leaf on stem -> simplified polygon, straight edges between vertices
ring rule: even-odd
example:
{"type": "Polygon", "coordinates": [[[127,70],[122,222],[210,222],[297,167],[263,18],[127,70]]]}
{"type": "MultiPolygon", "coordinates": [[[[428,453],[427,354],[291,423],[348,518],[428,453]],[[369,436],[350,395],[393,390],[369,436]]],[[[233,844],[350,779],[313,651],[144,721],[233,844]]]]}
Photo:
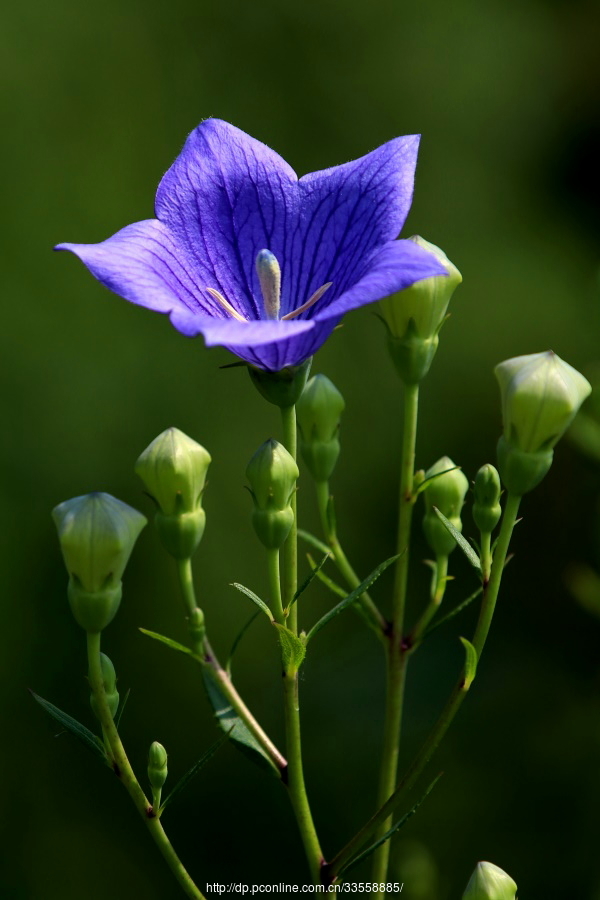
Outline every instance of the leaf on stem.
{"type": "MultiPolygon", "coordinates": [[[[295,593],[290,604],[290,608],[298,599],[310,585],[313,580],[318,574],[331,554],[329,550],[316,566],[309,554],[309,563],[311,566],[311,571],[307,577],[295,593]]],[[[289,613],[289,609],[284,611],[287,616],[289,613]]]]}
{"type": "Polygon", "coordinates": [[[306,637],[306,644],[324,626],[359,599],[361,595],[365,593],[387,568],[399,558],[399,554],[394,556],[383,562],[353,591],[321,618],[310,630],[306,637]]]}
{"type": "Polygon", "coordinates": [[[307,554],[308,561],[317,578],[333,593],[343,599],[347,596],[347,591],[336,582],[324,573],[311,555],[307,554]]]}
{"type": "Polygon", "coordinates": [[[306,652],[306,646],[305,642],[287,627],[274,622],[274,624],[278,631],[282,652],[282,660],[285,672],[289,675],[295,674],[299,669],[304,659],[306,652]]]}
{"type": "Polygon", "coordinates": [[[468,690],[475,679],[478,661],[477,652],[474,646],[466,639],[460,636],[460,640],[465,650],[465,672],[463,684],[463,689],[468,690]]]}
{"type": "Polygon", "coordinates": [[[114,721],[118,732],[119,727],[125,707],[129,698],[131,689],[129,688],[126,693],[123,700],[120,704],[116,715],[114,721]]]}
{"type": "Polygon", "coordinates": [[[70,732],[82,743],[97,756],[101,759],[104,764],[108,764],[108,762],[102,741],[86,727],[69,715],[48,701],[47,701],[30,689],[31,695],[50,716],[58,722],[66,730],[70,732]]]}
{"type": "Polygon", "coordinates": [[[403,827],[406,823],[415,813],[419,807],[431,792],[441,777],[443,773],[439,773],[422,796],[417,802],[390,830],[374,843],[351,860],[338,874],[341,876],[346,873],[372,854],[376,850],[393,836],[393,834],[403,827]]]}
{"type": "Polygon", "coordinates": [[[474,601],[483,591],[483,586],[479,586],[472,594],[447,614],[438,620],[433,622],[426,630],[423,636],[423,640],[427,637],[440,626],[448,622],[458,615],[474,601]]]}
{"type": "Polygon", "coordinates": [[[331,553],[330,548],[326,544],[310,533],[299,528],[297,532],[298,537],[323,553],[331,553]]]}
{"type": "Polygon", "coordinates": [[[262,768],[281,777],[278,769],[257,741],[233,708],[215,678],[212,669],[203,666],[202,672],[205,689],[219,725],[241,752],[262,768]]]}
{"type": "Polygon", "coordinates": [[[232,586],[245,595],[267,616],[272,624],[274,621],[273,615],[265,602],[252,591],[250,589],[239,583],[232,583],[232,586]]]}
{"type": "Polygon", "coordinates": [[[469,543],[448,519],[442,514],[436,506],[431,507],[444,526],[454,539],[459,547],[463,552],[472,566],[481,574],[481,564],[478,556],[469,543]]]}
{"type": "MultiPolygon", "coordinates": [[[[197,774],[228,739],[231,734],[228,733],[223,735],[215,742],[211,746],[181,778],[176,784],[161,804],[157,815],[161,815],[168,804],[179,795],[192,779],[197,774]]],[[[231,730],[236,726],[232,726],[231,730]]]]}
{"type": "Polygon", "coordinates": [[[242,639],[249,628],[258,616],[260,611],[256,610],[239,631],[233,643],[227,660],[225,666],[227,673],[230,674],[231,670],[231,665],[233,657],[242,639]]]}
{"type": "Polygon", "coordinates": [[[172,639],[160,634],[140,627],[139,630],[144,634],[170,647],[187,655],[196,656],[191,649],[172,639]]]}

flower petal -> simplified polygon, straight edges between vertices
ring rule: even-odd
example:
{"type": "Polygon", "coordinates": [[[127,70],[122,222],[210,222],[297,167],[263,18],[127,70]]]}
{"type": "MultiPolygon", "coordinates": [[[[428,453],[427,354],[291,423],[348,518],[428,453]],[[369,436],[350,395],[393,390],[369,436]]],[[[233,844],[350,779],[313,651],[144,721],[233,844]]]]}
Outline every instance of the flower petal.
{"type": "Polygon", "coordinates": [[[215,119],[207,119],[190,134],[181,153],[161,181],[156,196],[156,215],[170,229],[199,266],[210,269],[212,280],[206,285],[220,291],[237,311],[254,319],[264,317],[263,305],[255,300],[262,296],[255,268],[255,259],[260,250],[269,249],[281,263],[289,254],[285,252],[297,219],[298,195],[298,179],[292,168],[274,151],[228,123],[215,119]]]}
{"type": "Polygon", "coordinates": [[[431,254],[411,240],[399,240],[390,242],[375,252],[365,267],[365,275],[332,303],[319,310],[314,317],[317,321],[324,321],[334,317],[339,317],[351,310],[381,299],[406,288],[424,278],[448,274],[446,268],[431,254]]]}
{"type": "Polygon", "coordinates": [[[126,227],[105,241],[93,244],[60,243],[55,249],[68,250],[77,255],[95,277],[108,288],[131,302],[162,313],[167,313],[180,308],[188,314],[203,313],[221,318],[226,315],[219,305],[203,288],[208,276],[206,270],[188,260],[186,252],[178,245],[167,227],[157,220],[145,220],[126,227]]]}
{"type": "Polygon", "coordinates": [[[305,302],[321,285],[332,281],[332,287],[318,307],[323,308],[342,295],[363,273],[365,259],[377,248],[397,237],[406,219],[412,200],[419,136],[412,135],[392,140],[358,160],[304,176],[299,180],[300,198],[300,222],[291,247],[291,254],[285,261],[284,272],[292,270],[291,284],[284,285],[282,304],[286,313],[305,302]]]}

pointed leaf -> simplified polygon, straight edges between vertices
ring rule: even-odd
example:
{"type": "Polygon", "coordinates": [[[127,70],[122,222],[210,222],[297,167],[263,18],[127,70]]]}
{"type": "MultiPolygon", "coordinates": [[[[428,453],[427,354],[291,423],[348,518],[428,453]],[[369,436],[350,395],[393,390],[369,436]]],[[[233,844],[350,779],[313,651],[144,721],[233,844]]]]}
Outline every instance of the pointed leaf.
{"type": "Polygon", "coordinates": [[[280,772],[254,737],[245,724],[235,711],[208,667],[204,667],[202,671],[205,688],[219,725],[229,736],[238,749],[262,768],[280,777],[280,772]]]}
{"type": "Polygon", "coordinates": [[[331,554],[329,550],[328,552],[316,566],[314,565],[309,555],[309,561],[311,561],[311,571],[307,577],[295,593],[290,606],[292,606],[310,585],[313,580],[318,574],[325,563],[331,554]]]}
{"type": "Polygon", "coordinates": [[[321,618],[312,628],[306,636],[306,644],[319,631],[334,618],[350,606],[359,599],[361,595],[365,593],[387,568],[399,558],[399,555],[395,555],[382,563],[353,591],[348,595],[338,604],[321,618]]]}
{"type": "Polygon", "coordinates": [[[246,622],[238,633],[232,645],[225,667],[225,668],[229,675],[231,669],[231,665],[233,657],[242,639],[249,628],[258,616],[261,610],[256,610],[246,622]]]}
{"type": "Polygon", "coordinates": [[[330,549],[324,542],[320,540],[310,533],[302,529],[298,529],[297,533],[299,538],[300,538],[311,545],[315,548],[321,551],[321,553],[330,553],[330,549]]]}
{"type": "Polygon", "coordinates": [[[273,623],[278,630],[282,652],[282,660],[284,668],[287,674],[292,674],[298,671],[304,659],[306,652],[306,647],[305,642],[286,627],[277,623],[273,623]]]}
{"type": "Polygon", "coordinates": [[[82,743],[97,756],[101,759],[104,764],[108,764],[103,744],[99,737],[93,734],[88,728],[60,709],[31,690],[30,691],[31,695],[50,716],[58,722],[66,730],[70,732],[82,743]]]}
{"type": "Polygon", "coordinates": [[[118,731],[124,710],[130,695],[130,689],[128,689],[123,700],[121,702],[118,709],[114,720],[117,731],[118,731]]]}
{"type": "Polygon", "coordinates": [[[163,812],[165,808],[185,788],[192,779],[204,766],[228,739],[230,735],[225,733],[214,743],[182,777],[176,784],[167,796],[160,806],[159,815],[163,812]]]}
{"type": "Polygon", "coordinates": [[[465,674],[463,684],[464,690],[468,690],[475,678],[478,660],[477,653],[474,646],[466,639],[461,636],[460,640],[464,647],[466,656],[465,661],[465,674]]]}
{"type": "Polygon", "coordinates": [[[423,795],[417,802],[388,832],[353,859],[339,872],[340,876],[346,873],[372,854],[380,846],[392,837],[394,833],[404,826],[409,819],[413,816],[419,807],[431,792],[441,777],[442,773],[440,773],[429,786],[423,795]]]}
{"type": "Polygon", "coordinates": [[[336,582],[324,573],[315,562],[314,558],[309,554],[307,554],[308,562],[316,576],[331,592],[345,600],[348,591],[342,587],[336,582]]]}
{"type": "Polygon", "coordinates": [[[483,592],[483,586],[479,586],[473,593],[446,615],[439,619],[434,621],[427,629],[424,634],[423,638],[427,637],[435,630],[442,625],[445,624],[462,612],[466,608],[483,592]]]}
{"type": "Polygon", "coordinates": [[[233,583],[232,586],[252,600],[252,601],[269,619],[273,624],[273,616],[267,604],[251,590],[243,585],[238,583],[233,583]]]}
{"type": "Polygon", "coordinates": [[[172,639],[160,634],[140,627],[139,630],[144,634],[168,646],[185,654],[195,656],[195,655],[191,649],[172,639]]]}
{"type": "Polygon", "coordinates": [[[438,508],[434,506],[433,510],[447,530],[454,539],[467,558],[471,565],[481,573],[481,565],[480,560],[470,544],[448,519],[442,514],[438,508]]]}

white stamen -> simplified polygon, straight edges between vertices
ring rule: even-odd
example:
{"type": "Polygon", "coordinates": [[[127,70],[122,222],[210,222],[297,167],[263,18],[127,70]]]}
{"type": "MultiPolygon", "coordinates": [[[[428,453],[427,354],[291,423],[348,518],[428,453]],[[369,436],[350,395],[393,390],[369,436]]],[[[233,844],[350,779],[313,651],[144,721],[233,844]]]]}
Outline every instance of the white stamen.
{"type": "Polygon", "coordinates": [[[257,254],[255,265],[260,284],[265,312],[268,319],[275,320],[279,319],[281,287],[281,270],[277,259],[271,251],[264,249],[257,254]]]}
{"type": "Polygon", "coordinates": [[[298,308],[281,317],[282,321],[293,319],[315,304],[332,285],[332,281],[320,287],[317,291],[314,292],[310,299],[298,308]]]}
{"type": "Polygon", "coordinates": [[[239,321],[246,322],[249,321],[236,311],[231,304],[224,298],[220,292],[210,287],[205,287],[206,291],[217,301],[230,316],[239,321]]]}

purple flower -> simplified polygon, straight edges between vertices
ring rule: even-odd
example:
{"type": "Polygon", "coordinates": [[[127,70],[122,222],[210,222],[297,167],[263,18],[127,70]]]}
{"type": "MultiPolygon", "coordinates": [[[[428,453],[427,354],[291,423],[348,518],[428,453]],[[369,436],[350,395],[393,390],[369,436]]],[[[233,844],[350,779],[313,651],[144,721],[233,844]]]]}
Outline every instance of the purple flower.
{"type": "Polygon", "coordinates": [[[417,280],[447,272],[437,260],[412,241],[396,239],[410,209],[419,136],[398,137],[358,160],[299,178],[286,162],[268,147],[221,120],[207,119],[190,134],[180,155],[160,182],[156,197],[156,218],[131,224],[99,244],[60,243],[56,249],[72,250],[104,285],[131,302],[168,315],[174,327],[187,336],[203,335],[207,346],[222,345],[247,362],[262,369],[275,371],[302,363],[320,347],[346,312],[410,286],[417,280]]]}

